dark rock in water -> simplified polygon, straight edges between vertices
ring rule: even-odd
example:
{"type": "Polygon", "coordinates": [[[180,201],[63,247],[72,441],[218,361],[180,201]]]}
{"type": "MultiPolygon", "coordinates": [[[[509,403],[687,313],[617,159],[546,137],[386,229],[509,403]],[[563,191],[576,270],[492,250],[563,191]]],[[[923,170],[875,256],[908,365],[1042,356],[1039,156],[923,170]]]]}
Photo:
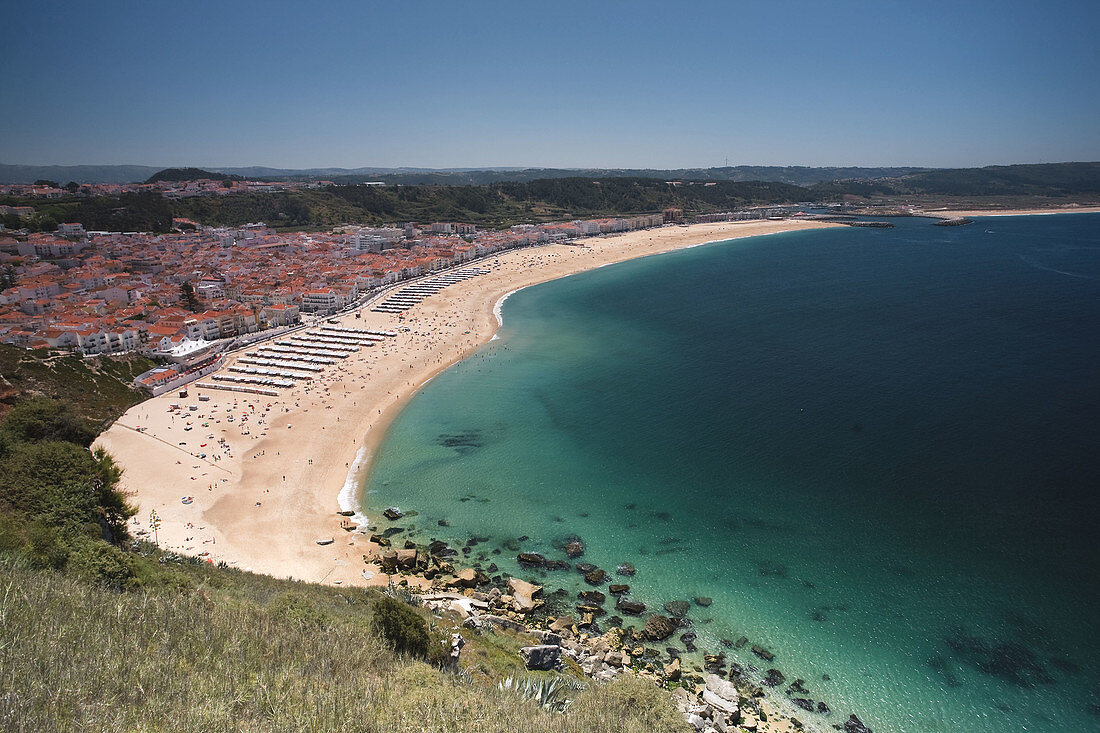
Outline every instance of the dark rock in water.
{"type": "Polygon", "coordinates": [[[782,684],[785,680],[785,675],[780,670],[774,669],[768,669],[765,674],[763,684],[769,687],[776,687],[782,684]]]}
{"type": "Polygon", "coordinates": [[[802,730],[804,726],[801,720],[797,718],[792,716],[790,720],[792,727],[798,730],[802,730]]]}
{"type": "Polygon", "coordinates": [[[414,549],[417,547],[416,543],[411,540],[407,539],[404,544],[404,549],[414,549]]]}
{"type": "Polygon", "coordinates": [[[626,584],[610,584],[608,590],[612,595],[622,595],[630,592],[630,586],[626,584]]]}
{"type": "Polygon", "coordinates": [[[719,640],[723,647],[728,648],[733,648],[733,641],[727,638],[723,638],[719,640]]]}
{"type": "Polygon", "coordinates": [[[545,564],[546,570],[568,570],[571,566],[568,562],[548,559],[545,564]]]}
{"type": "Polygon", "coordinates": [[[511,552],[518,552],[520,548],[519,542],[513,538],[507,538],[502,544],[503,548],[511,552]]]}
{"type": "Polygon", "coordinates": [[[606,571],[598,568],[584,575],[585,581],[591,585],[599,585],[606,581],[606,571]]]}
{"type": "Polygon", "coordinates": [[[956,629],[952,636],[946,640],[947,645],[957,653],[960,659],[986,674],[999,677],[1021,688],[1029,688],[1037,684],[1053,684],[1053,679],[1031,650],[1016,642],[1003,642],[993,646],[980,638],[969,635],[961,629],[956,629]]]}
{"type": "Polygon", "coordinates": [[[465,546],[468,547],[473,547],[480,543],[477,538],[471,538],[466,541],[465,546]]]}
{"type": "Polygon", "coordinates": [[[590,563],[578,563],[574,566],[577,572],[583,575],[591,572],[597,569],[597,566],[590,563]]]}
{"type": "Polygon", "coordinates": [[[395,507],[390,507],[383,512],[383,516],[390,520],[396,520],[401,518],[405,515],[399,508],[395,507]]]}
{"type": "Polygon", "coordinates": [[[546,558],[540,554],[536,553],[520,553],[517,557],[517,562],[523,567],[545,567],[546,563],[546,558]]]}
{"type": "Polygon", "coordinates": [[[467,556],[471,555],[472,551],[470,547],[462,547],[461,551],[463,555],[467,556]]]}
{"type": "Polygon", "coordinates": [[[744,668],[740,664],[734,663],[730,663],[729,678],[731,681],[740,680],[744,675],[744,668]]]}
{"type": "Polygon", "coordinates": [[[694,642],[698,636],[692,631],[690,631],[680,635],[681,642],[684,643],[686,650],[690,653],[696,652],[696,648],[694,642]]]}
{"type": "Polygon", "coordinates": [[[804,695],[808,694],[808,690],[805,688],[803,679],[799,678],[794,681],[786,690],[786,694],[789,696],[796,693],[804,695]]]}
{"type": "Polygon", "coordinates": [[[734,649],[740,649],[744,647],[749,641],[747,637],[743,636],[738,638],[734,645],[734,649]]]}
{"type": "Polygon", "coordinates": [[[441,527],[449,527],[451,526],[448,520],[444,519],[441,519],[437,521],[437,525],[441,527]]]}
{"type": "Polygon", "coordinates": [[[636,569],[630,562],[625,562],[617,566],[616,570],[616,574],[623,576],[632,576],[636,574],[636,569]]]}
{"type": "Polygon", "coordinates": [[[676,659],[681,657],[682,651],[676,647],[666,647],[666,651],[671,659],[676,659]]]}
{"type": "Polygon", "coordinates": [[[1022,645],[1014,642],[1000,643],[993,648],[988,657],[977,665],[983,672],[1005,679],[1020,687],[1032,687],[1035,683],[1044,684],[1053,683],[1053,679],[1031,651],[1022,645]]]}
{"type": "Polygon", "coordinates": [[[818,701],[816,707],[816,711],[821,714],[828,715],[831,711],[824,701],[818,701]]]}
{"type": "Polygon", "coordinates": [[[577,597],[587,603],[594,604],[603,604],[606,600],[605,594],[599,591],[593,591],[580,591],[577,597]]]}
{"type": "Polygon", "coordinates": [[[564,547],[564,551],[569,558],[576,558],[584,555],[585,547],[579,537],[567,542],[564,547]]]}
{"type": "Polygon", "coordinates": [[[395,535],[402,533],[405,529],[401,527],[392,527],[383,531],[383,537],[389,538],[395,535]]]}
{"type": "Polygon", "coordinates": [[[490,554],[494,555],[498,555],[502,554],[502,552],[500,548],[494,548],[491,552],[490,554]]]}
{"type": "Polygon", "coordinates": [[[758,645],[753,645],[750,650],[757,656],[769,662],[773,660],[775,655],[766,649],[758,645]]]}
{"type": "Polygon", "coordinates": [[[623,623],[623,617],[616,615],[607,618],[607,623],[611,626],[618,628],[621,628],[623,623]]]}
{"type": "Polygon", "coordinates": [[[530,539],[528,535],[523,535],[516,539],[520,542],[528,541],[530,539]]]}
{"type": "Polygon", "coordinates": [[[616,604],[616,609],[626,614],[638,616],[645,612],[646,608],[645,604],[641,602],[629,600],[620,596],[616,604]]]}
{"type": "Polygon", "coordinates": [[[390,540],[382,535],[376,534],[372,534],[370,537],[370,541],[375,543],[382,547],[387,547],[391,545],[390,540]]]}
{"type": "Polygon", "coordinates": [[[487,569],[488,573],[494,573],[498,572],[499,568],[496,564],[495,562],[489,565],[487,569]]]}
{"type": "Polygon", "coordinates": [[[656,614],[648,616],[641,634],[645,639],[651,641],[662,641],[672,635],[675,630],[675,625],[669,618],[656,614]]]}
{"type": "Polygon", "coordinates": [[[436,540],[429,544],[428,549],[430,555],[438,557],[449,557],[457,555],[457,551],[451,548],[446,543],[436,540]]]}
{"type": "Polygon", "coordinates": [[[706,671],[718,673],[725,665],[725,654],[704,654],[704,667],[706,671]]]}
{"type": "Polygon", "coordinates": [[[704,597],[700,596],[694,598],[694,602],[701,607],[708,607],[713,604],[713,599],[709,597],[704,597]]]}
{"type": "Polygon", "coordinates": [[[845,733],[873,733],[872,729],[863,724],[855,714],[852,714],[846,723],[845,721],[844,728],[845,733]]]}
{"type": "Polygon", "coordinates": [[[672,601],[664,604],[664,608],[672,617],[680,618],[686,615],[690,607],[686,601],[672,601]]]}
{"type": "Polygon", "coordinates": [[[813,713],[815,709],[814,701],[812,699],[804,698],[792,698],[792,702],[802,709],[813,713]]]}
{"type": "Polygon", "coordinates": [[[603,608],[598,605],[590,604],[578,604],[576,607],[577,611],[582,614],[592,614],[594,617],[603,615],[607,613],[603,608]]]}
{"type": "Polygon", "coordinates": [[[810,616],[813,621],[818,622],[823,622],[827,621],[827,616],[825,612],[826,607],[817,607],[813,609],[812,608],[810,616]]]}
{"type": "Polygon", "coordinates": [[[624,509],[629,510],[635,510],[638,506],[634,503],[628,503],[624,505],[624,509]]]}
{"type": "Polygon", "coordinates": [[[933,224],[936,226],[961,226],[973,223],[973,220],[966,217],[956,217],[952,218],[943,218],[933,224]]]}

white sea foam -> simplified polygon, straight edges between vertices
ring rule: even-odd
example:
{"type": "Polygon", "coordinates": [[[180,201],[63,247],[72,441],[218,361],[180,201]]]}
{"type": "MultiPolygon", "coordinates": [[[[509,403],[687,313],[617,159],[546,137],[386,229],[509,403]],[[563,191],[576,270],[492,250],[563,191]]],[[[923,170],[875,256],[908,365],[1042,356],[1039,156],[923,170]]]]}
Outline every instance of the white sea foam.
{"type": "MultiPolygon", "coordinates": [[[[498,324],[498,328],[503,327],[502,307],[504,302],[512,295],[522,288],[517,288],[501,296],[494,305],[493,312],[498,324]]],[[[495,332],[490,341],[498,340],[499,336],[495,332]]]]}
{"type": "Polygon", "coordinates": [[[356,513],[351,518],[357,525],[362,526],[366,525],[368,520],[361,512],[357,496],[361,475],[361,468],[366,464],[367,452],[366,446],[362,446],[357,453],[356,457],[351,466],[344,485],[338,495],[338,502],[341,511],[351,511],[356,513]]]}

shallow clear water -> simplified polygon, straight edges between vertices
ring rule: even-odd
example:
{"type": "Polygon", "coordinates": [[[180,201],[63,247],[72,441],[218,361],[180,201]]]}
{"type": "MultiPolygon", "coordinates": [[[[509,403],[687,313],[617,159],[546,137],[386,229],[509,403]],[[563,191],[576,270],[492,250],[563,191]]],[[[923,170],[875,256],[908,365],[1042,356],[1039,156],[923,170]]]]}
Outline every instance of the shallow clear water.
{"type": "MultiPolygon", "coordinates": [[[[523,290],[505,302],[502,336],[428,385],[396,420],[371,467],[364,504],[375,512],[391,504],[418,511],[410,534],[461,543],[473,534],[490,538],[474,549],[506,572],[578,590],[583,584],[575,572],[534,573],[516,568],[514,550],[486,554],[526,534],[522,549],[562,559],[561,538],[576,533],[586,542],[585,560],[610,570],[625,560],[637,566],[632,595],[658,610],[665,601],[709,595],[713,606],[691,608],[703,650],[743,635],[777,653],[774,665],[835,710],[830,716],[799,712],[799,718],[825,728],[855,712],[877,731],[1079,731],[1100,729],[1100,642],[1095,634],[1100,602],[1100,552],[1095,530],[1100,511],[1100,215],[983,218],[968,227],[942,229],[922,219],[895,219],[896,228],[823,230],[739,240],[628,262],[523,290]]],[[[746,649],[725,651],[734,661],[759,663],[746,649]]]]}

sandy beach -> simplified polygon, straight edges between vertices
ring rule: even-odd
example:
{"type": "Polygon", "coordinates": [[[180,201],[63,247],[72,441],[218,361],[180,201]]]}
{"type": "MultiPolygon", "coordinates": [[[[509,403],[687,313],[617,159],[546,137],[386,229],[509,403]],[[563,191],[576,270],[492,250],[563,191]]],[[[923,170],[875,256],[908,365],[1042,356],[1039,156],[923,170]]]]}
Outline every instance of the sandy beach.
{"type": "MultiPolygon", "coordinates": [[[[379,549],[355,522],[337,512],[354,507],[362,475],[388,424],[420,385],[489,341],[499,326],[494,307],[504,295],[528,286],[619,261],[725,239],[831,226],[816,221],[752,221],[667,227],[582,240],[581,245],[557,244],[502,253],[474,263],[489,272],[447,287],[401,315],[371,312],[368,306],[340,318],[342,326],[396,331],[398,335],[358,352],[273,397],[191,387],[187,399],[172,392],[134,406],[97,440],[123,468],[122,486],[139,512],[131,521],[131,531],[157,541],[163,548],[224,562],[241,569],[314,582],[355,585],[386,584],[387,578],[372,561],[379,549]],[[154,511],[160,522],[154,534],[151,521],[154,511]]],[[[263,344],[231,356],[224,369],[263,344]]]]}

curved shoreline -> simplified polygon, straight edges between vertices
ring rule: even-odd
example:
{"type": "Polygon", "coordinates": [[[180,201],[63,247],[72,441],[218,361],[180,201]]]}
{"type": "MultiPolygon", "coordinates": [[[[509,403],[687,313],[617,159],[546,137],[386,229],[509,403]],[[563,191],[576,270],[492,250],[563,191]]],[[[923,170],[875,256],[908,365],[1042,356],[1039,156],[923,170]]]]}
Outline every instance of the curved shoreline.
{"type": "MultiPolygon", "coordinates": [[[[160,519],[156,538],[165,549],[205,557],[255,572],[314,581],[357,585],[386,582],[381,576],[365,580],[360,570],[378,571],[371,561],[377,548],[367,536],[350,530],[365,520],[358,507],[358,488],[390,423],[409,398],[430,379],[491,341],[500,327],[498,313],[504,298],[525,287],[634,258],[751,236],[836,226],[822,222],[757,220],[667,227],[585,239],[582,246],[557,244],[506,251],[478,261],[490,272],[440,291],[402,316],[370,312],[368,308],[339,317],[341,324],[400,330],[397,336],[329,368],[317,378],[269,398],[193,388],[210,401],[193,404],[197,410],[169,413],[168,406],[181,400],[172,392],[134,406],[97,440],[125,470],[121,484],[139,511],[130,524],[134,532],[152,538],[151,511],[160,519]],[[337,512],[357,512],[352,524],[337,512]],[[217,457],[197,457],[218,448],[217,457]],[[222,454],[220,437],[230,449],[222,454]],[[194,499],[183,506],[184,495],[194,499]]],[[[231,355],[225,368],[263,342],[231,355]]]]}
{"type": "MultiPolygon", "coordinates": [[[[282,391],[277,398],[192,388],[190,398],[180,399],[172,392],[134,406],[98,439],[124,470],[122,485],[139,511],[131,523],[132,531],[151,537],[151,511],[158,515],[157,540],[165,548],[276,576],[347,585],[385,583],[373,561],[377,546],[353,529],[366,519],[360,512],[358,490],[387,427],[409,399],[431,378],[489,343],[501,325],[498,317],[504,298],[519,289],[609,264],[698,245],[757,235],[832,226],[815,221],[748,221],[661,228],[586,239],[583,247],[559,244],[500,252],[478,262],[490,272],[442,290],[402,316],[362,311],[340,317],[342,325],[398,330],[398,335],[326,369],[318,378],[282,391]],[[183,411],[168,412],[173,403],[180,403],[183,411]],[[363,569],[376,574],[365,579],[363,569]],[[184,495],[194,500],[182,505],[184,495]]],[[[232,356],[225,368],[262,343],[232,356]]]]}

